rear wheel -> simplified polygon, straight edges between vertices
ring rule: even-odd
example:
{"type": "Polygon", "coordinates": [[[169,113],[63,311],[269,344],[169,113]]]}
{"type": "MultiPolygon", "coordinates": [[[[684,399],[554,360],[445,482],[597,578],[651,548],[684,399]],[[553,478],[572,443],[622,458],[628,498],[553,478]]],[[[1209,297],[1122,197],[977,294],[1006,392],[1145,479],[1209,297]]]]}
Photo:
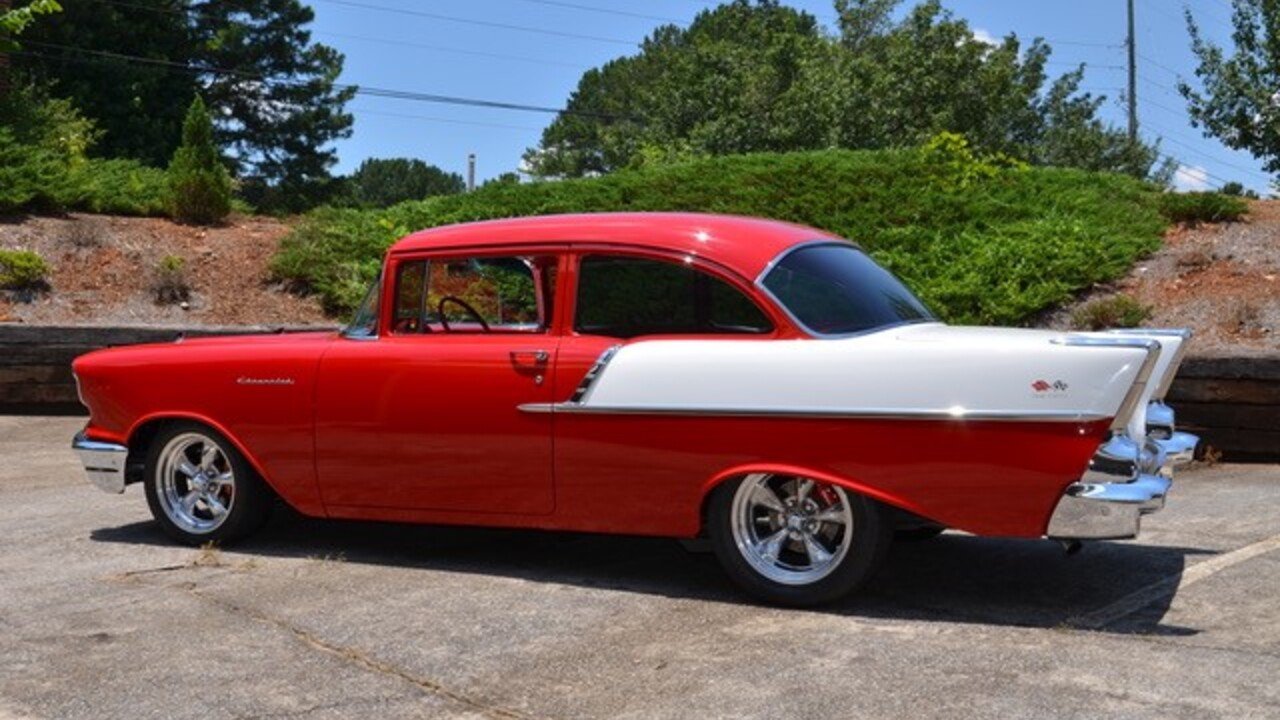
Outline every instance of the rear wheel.
{"type": "Polygon", "coordinates": [[[272,504],[272,494],[238,450],[220,434],[201,424],[183,421],[169,424],[156,435],[148,451],[145,469],[145,492],[151,512],[166,534],[182,543],[196,545],[211,542],[223,543],[240,539],[258,529],[266,519],[272,504]]]}
{"type": "Polygon", "coordinates": [[[721,484],[710,497],[708,527],[714,550],[729,576],[748,593],[767,602],[793,606],[809,606],[832,601],[855,590],[870,577],[884,556],[891,539],[891,531],[876,502],[838,486],[806,477],[757,473],[721,484]]]}

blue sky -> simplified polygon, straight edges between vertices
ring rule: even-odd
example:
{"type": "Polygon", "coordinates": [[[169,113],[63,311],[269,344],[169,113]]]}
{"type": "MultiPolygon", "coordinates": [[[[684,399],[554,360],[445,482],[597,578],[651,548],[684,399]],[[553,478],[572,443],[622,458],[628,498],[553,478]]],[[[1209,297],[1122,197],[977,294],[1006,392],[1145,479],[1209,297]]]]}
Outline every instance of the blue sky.
{"type": "MultiPolygon", "coordinates": [[[[364,86],[561,108],[584,70],[636,51],[636,44],[662,21],[687,24],[699,10],[716,3],[693,0],[648,0],[642,3],[613,0],[309,0],[316,12],[313,39],[336,47],[347,56],[342,80],[364,86]]],[[[1176,183],[1183,189],[1211,188],[1233,179],[1262,192],[1268,190],[1268,176],[1248,154],[1229,150],[1191,126],[1175,87],[1179,76],[1193,77],[1194,63],[1181,13],[1188,6],[1211,38],[1221,42],[1230,35],[1230,0],[1137,0],[1140,118],[1146,138],[1163,138],[1162,149],[1182,164],[1176,183]]],[[[348,172],[368,157],[417,157],[452,171],[465,172],[467,153],[477,153],[479,181],[518,168],[523,150],[534,145],[552,114],[468,107],[373,97],[357,97],[349,106],[357,118],[352,138],[339,143],[339,172],[348,172]]],[[[969,22],[979,36],[999,37],[1012,32],[1025,39],[1044,36],[1055,49],[1050,70],[1061,74],[1080,62],[1087,65],[1084,88],[1109,96],[1103,116],[1123,125],[1125,3],[1121,0],[1076,0],[1067,3],[1038,0],[944,0],[945,6],[969,22]]],[[[810,11],[830,27],[834,14],[829,0],[796,0],[787,4],[810,11]]]]}

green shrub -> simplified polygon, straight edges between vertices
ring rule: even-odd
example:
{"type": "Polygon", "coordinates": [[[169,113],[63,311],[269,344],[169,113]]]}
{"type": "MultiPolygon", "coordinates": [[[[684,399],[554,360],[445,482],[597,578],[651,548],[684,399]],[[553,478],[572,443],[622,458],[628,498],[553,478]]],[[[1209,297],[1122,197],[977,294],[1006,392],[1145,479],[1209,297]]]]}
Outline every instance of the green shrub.
{"type": "Polygon", "coordinates": [[[1090,300],[1073,310],[1071,318],[1073,328],[1083,330],[1101,330],[1113,328],[1128,328],[1137,327],[1151,315],[1151,308],[1142,304],[1129,295],[1119,294],[1090,300]]]}
{"type": "Polygon", "coordinates": [[[152,272],[151,290],[155,300],[159,304],[171,304],[183,302],[189,299],[191,290],[186,270],[186,262],[184,257],[173,255],[166,255],[157,263],[152,272]]]}
{"type": "Polygon", "coordinates": [[[1202,192],[1180,193],[1169,192],[1160,195],[1160,209],[1163,215],[1171,221],[1196,225],[1203,222],[1229,222],[1236,221],[1248,213],[1248,203],[1240,197],[1216,192],[1202,192]]]}
{"type": "Polygon", "coordinates": [[[386,246],[410,230],[483,219],[568,212],[679,210],[761,216],[811,225],[857,241],[920,294],[945,320],[962,323],[1017,324],[1039,311],[1070,299],[1079,290],[1123,275],[1137,257],[1158,247],[1164,226],[1149,186],[1127,177],[1076,170],[1012,167],[986,160],[978,172],[965,165],[941,169],[928,158],[946,148],[928,150],[836,151],[728,156],[621,171],[597,178],[483,187],[472,193],[404,203],[383,210],[321,209],[308,214],[284,242],[273,264],[277,276],[316,291],[331,311],[351,310],[376,272],[386,246]]]}
{"type": "Polygon", "coordinates": [[[0,288],[18,290],[34,289],[45,285],[50,269],[46,262],[37,253],[27,250],[0,250],[0,288]]]}
{"type": "Polygon", "coordinates": [[[231,177],[221,161],[213,137],[212,122],[201,98],[197,96],[190,106],[184,122],[182,144],[175,152],[168,171],[168,177],[173,217],[179,221],[197,224],[211,224],[220,221],[231,211],[231,177]]]}
{"type": "Polygon", "coordinates": [[[80,195],[75,203],[75,209],[104,214],[140,216],[163,216],[169,214],[167,174],[163,170],[146,166],[134,160],[114,159],[90,159],[75,168],[73,175],[80,195]]]}

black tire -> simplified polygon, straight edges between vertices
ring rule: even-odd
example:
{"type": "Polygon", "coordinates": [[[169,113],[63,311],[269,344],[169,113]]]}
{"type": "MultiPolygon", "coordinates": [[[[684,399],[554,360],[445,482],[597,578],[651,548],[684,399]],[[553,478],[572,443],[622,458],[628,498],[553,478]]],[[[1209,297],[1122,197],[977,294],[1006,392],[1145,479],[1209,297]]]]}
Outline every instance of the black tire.
{"type": "Polygon", "coordinates": [[[793,607],[809,607],[832,602],[856,591],[871,577],[881,564],[892,541],[892,528],[881,505],[872,499],[849,491],[845,492],[853,522],[852,538],[846,554],[828,574],[808,584],[788,584],[770,579],[755,568],[739,549],[734,533],[732,516],[734,512],[735,497],[743,483],[756,476],[728,480],[715,489],[708,500],[707,530],[713,549],[721,565],[734,583],[754,598],[770,604],[793,607]]]}
{"type": "Polygon", "coordinates": [[[898,542],[924,542],[936,538],[942,534],[946,528],[941,526],[923,526],[904,529],[899,529],[894,532],[894,540],[898,542]]]}
{"type": "MultiPolygon", "coordinates": [[[[274,494],[234,445],[218,432],[200,423],[189,421],[174,421],[165,425],[155,436],[147,450],[143,484],[148,505],[155,520],[169,537],[181,543],[195,546],[211,543],[220,545],[240,540],[258,530],[266,521],[274,504],[274,494]],[[193,486],[184,473],[173,473],[174,480],[168,484],[163,478],[164,454],[177,454],[176,446],[193,441],[195,437],[203,438],[205,443],[212,443],[222,455],[209,465],[223,472],[229,471],[232,477],[223,487],[230,485],[229,506],[222,515],[215,517],[208,503],[193,508],[191,516],[193,523],[202,520],[201,515],[208,516],[207,523],[216,524],[204,530],[190,523],[184,526],[166,511],[166,505],[172,508],[175,504],[166,489],[166,485],[177,493],[183,490],[190,492],[193,486]]],[[[203,450],[207,445],[193,444],[187,452],[203,450]]],[[[174,509],[175,518],[183,514],[174,509]]]]}

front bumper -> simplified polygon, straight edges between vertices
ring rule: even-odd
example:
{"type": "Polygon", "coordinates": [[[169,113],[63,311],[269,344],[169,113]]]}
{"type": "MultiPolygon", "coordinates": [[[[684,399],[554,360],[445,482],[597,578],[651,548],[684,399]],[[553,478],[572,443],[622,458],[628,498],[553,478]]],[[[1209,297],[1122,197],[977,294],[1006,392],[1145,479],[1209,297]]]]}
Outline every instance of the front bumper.
{"type": "Polygon", "coordinates": [[[126,481],[126,462],[128,455],[128,448],[122,445],[89,439],[83,432],[79,432],[73,439],[72,447],[79,457],[91,482],[105,492],[118,494],[124,492],[126,481]]]}
{"type": "Polygon", "coordinates": [[[1046,532],[1049,538],[1068,540],[1126,539],[1136,537],[1139,531],[1141,516],[1163,509],[1176,467],[1192,461],[1199,439],[1193,434],[1174,431],[1172,411],[1161,403],[1158,412],[1152,412],[1152,419],[1160,417],[1160,425],[1148,425],[1147,439],[1141,446],[1123,434],[1115,435],[1101,446],[1090,462],[1089,468],[1081,479],[1066,488],[1051,517],[1046,532]]]}

